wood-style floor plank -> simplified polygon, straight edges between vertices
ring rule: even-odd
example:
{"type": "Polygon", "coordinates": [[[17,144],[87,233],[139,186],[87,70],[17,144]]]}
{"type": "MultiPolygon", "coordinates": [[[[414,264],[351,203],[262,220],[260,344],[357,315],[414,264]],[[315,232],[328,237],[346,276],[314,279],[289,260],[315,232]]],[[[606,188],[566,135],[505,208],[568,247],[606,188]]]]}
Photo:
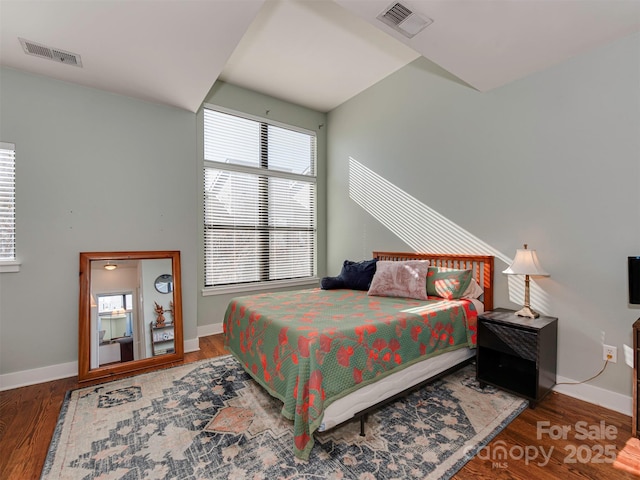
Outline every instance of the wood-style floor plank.
{"type": "MultiPolygon", "coordinates": [[[[477,456],[465,465],[454,478],[462,480],[493,479],[529,480],[533,478],[543,480],[601,479],[616,480],[640,478],[640,442],[629,441],[630,447],[621,454],[631,436],[631,417],[560,394],[552,393],[534,408],[524,411],[477,456]],[[601,421],[610,429],[615,429],[615,438],[576,439],[576,422],[585,422],[585,426],[599,426],[601,421]],[[561,428],[565,426],[571,427],[565,438],[553,439],[547,434],[539,435],[538,422],[546,422],[550,427],[561,428]],[[603,455],[598,457],[598,450],[613,450],[620,460],[616,466],[603,455]],[[507,459],[496,461],[499,446],[506,447],[507,459]],[[531,457],[536,449],[538,458],[526,459],[519,453],[529,451],[531,457]],[[541,456],[541,449],[551,453],[547,463],[541,456]],[[572,449],[579,450],[581,457],[571,456],[572,449]],[[572,458],[576,458],[576,463],[568,463],[572,458]]],[[[101,383],[106,380],[78,384],[77,376],[36,385],[0,392],[0,479],[13,479],[26,480],[39,478],[65,395],[68,390],[101,383]]],[[[173,364],[187,363],[226,354],[221,334],[199,338],[200,351],[187,353],[183,362],[173,364]]],[[[126,376],[122,375],[109,381],[126,376]]]]}
{"type": "Polygon", "coordinates": [[[628,416],[557,393],[553,392],[534,408],[525,410],[483,450],[481,454],[465,465],[455,478],[460,479],[496,478],[525,480],[534,479],[638,479],[635,475],[614,466],[615,457],[621,452],[631,435],[631,420],[628,416]],[[506,448],[508,457],[500,462],[498,455],[501,446],[506,448]]]}

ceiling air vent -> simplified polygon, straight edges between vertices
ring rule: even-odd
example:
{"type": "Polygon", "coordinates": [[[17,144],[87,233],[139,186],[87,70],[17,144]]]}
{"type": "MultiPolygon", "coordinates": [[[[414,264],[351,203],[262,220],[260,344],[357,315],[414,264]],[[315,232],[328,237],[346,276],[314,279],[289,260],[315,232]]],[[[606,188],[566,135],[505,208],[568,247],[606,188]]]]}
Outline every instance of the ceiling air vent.
{"type": "Polygon", "coordinates": [[[434,21],[430,18],[424,17],[414,12],[406,6],[396,1],[376,17],[376,18],[410,39],[434,21]]]}
{"type": "Polygon", "coordinates": [[[80,55],[69,52],[59,49],[53,48],[27,40],[19,38],[21,44],[26,54],[48,59],[64,64],[82,67],[82,63],[80,55]]]}

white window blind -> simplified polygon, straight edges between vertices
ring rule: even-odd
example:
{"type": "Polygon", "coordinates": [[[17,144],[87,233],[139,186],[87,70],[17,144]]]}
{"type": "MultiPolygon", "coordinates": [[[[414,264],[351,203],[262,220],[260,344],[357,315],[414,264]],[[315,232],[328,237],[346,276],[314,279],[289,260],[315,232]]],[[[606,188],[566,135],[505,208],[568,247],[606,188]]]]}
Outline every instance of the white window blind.
{"type": "Polygon", "coordinates": [[[16,259],[15,222],[15,144],[0,142],[0,261],[12,261],[16,259]]]}
{"type": "Polygon", "coordinates": [[[315,275],[316,225],[316,139],[314,134],[210,109],[204,109],[204,144],[205,158],[204,183],[205,287],[308,278],[315,275]]]}

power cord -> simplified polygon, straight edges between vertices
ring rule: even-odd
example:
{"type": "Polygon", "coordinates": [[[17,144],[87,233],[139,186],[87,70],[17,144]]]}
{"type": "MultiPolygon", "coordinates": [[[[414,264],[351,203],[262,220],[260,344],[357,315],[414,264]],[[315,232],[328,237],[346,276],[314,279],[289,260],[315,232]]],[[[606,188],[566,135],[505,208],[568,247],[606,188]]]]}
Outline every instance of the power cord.
{"type": "Polygon", "coordinates": [[[585,380],[578,382],[561,382],[555,384],[557,385],[574,385],[586,383],[594,379],[600,375],[604,372],[609,362],[610,361],[606,360],[602,368],[598,373],[591,377],[585,380]]]}

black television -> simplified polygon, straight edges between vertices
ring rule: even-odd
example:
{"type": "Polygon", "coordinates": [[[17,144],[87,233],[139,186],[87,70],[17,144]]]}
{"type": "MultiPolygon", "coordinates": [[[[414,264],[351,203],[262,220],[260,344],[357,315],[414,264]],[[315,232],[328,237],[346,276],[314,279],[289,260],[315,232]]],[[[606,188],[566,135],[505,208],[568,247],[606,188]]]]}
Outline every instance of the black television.
{"type": "Polygon", "coordinates": [[[629,304],[640,304],[640,256],[628,256],[628,272],[629,294],[629,304]]]}

